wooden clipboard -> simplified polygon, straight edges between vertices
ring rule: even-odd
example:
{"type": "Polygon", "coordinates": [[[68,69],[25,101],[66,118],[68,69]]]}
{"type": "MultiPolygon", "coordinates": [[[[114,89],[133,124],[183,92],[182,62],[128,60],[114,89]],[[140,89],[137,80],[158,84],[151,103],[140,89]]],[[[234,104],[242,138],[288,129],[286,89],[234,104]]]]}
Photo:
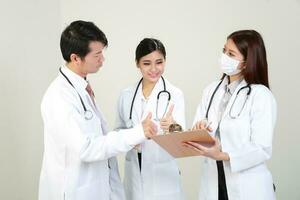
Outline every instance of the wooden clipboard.
{"type": "Polygon", "coordinates": [[[209,146],[210,146],[214,145],[214,141],[213,139],[206,130],[197,130],[193,131],[175,132],[162,135],[158,135],[151,138],[171,155],[176,158],[195,156],[199,156],[201,154],[200,153],[193,149],[191,149],[182,145],[183,142],[191,141],[196,142],[202,145],[209,146]]]}

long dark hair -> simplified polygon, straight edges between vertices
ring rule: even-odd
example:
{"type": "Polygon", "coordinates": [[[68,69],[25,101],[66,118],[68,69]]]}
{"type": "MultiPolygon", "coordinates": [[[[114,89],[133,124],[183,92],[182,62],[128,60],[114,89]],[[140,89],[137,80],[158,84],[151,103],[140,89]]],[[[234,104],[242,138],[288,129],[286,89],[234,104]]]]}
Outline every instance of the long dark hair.
{"type": "Polygon", "coordinates": [[[264,85],[269,88],[268,73],[268,67],[264,42],[261,35],[257,31],[253,30],[242,30],[231,33],[226,39],[232,39],[235,44],[240,52],[243,56],[246,64],[246,68],[242,72],[243,76],[245,80],[248,84],[260,84],[264,85]]]}

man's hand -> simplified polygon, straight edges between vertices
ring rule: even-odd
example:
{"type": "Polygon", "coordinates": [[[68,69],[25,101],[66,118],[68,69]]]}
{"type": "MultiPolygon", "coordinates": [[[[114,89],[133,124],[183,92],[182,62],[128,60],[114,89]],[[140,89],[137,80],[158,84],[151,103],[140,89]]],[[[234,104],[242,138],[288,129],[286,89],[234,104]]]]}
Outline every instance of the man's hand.
{"type": "Polygon", "coordinates": [[[151,120],[152,116],[151,111],[147,116],[142,122],[143,129],[144,131],[145,137],[149,139],[150,138],[153,136],[157,135],[157,128],[154,122],[151,120]]]}

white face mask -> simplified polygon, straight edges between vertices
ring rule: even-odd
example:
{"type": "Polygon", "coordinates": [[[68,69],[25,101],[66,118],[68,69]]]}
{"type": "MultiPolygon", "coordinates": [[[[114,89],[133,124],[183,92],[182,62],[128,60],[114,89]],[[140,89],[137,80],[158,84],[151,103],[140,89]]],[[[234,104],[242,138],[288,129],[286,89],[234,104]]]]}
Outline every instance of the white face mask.
{"type": "Polygon", "coordinates": [[[222,54],[220,61],[220,65],[222,72],[229,76],[238,74],[239,73],[243,70],[239,69],[238,68],[238,67],[240,63],[240,61],[234,59],[223,53],[222,54]]]}

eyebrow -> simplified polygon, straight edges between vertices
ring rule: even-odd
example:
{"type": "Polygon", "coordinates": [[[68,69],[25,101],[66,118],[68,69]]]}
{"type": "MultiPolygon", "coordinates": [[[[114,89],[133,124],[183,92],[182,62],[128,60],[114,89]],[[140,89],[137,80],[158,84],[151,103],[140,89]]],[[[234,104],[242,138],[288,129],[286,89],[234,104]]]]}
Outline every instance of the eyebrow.
{"type": "MultiPolygon", "coordinates": [[[[236,51],[229,49],[229,52],[238,53],[236,51]]],[[[226,49],[226,46],[224,46],[224,49],[226,49]]],[[[228,49],[228,48],[227,47],[227,49],[228,49]]]]}
{"type": "Polygon", "coordinates": [[[101,50],[96,52],[95,53],[95,54],[99,54],[103,51],[101,50]]]}

